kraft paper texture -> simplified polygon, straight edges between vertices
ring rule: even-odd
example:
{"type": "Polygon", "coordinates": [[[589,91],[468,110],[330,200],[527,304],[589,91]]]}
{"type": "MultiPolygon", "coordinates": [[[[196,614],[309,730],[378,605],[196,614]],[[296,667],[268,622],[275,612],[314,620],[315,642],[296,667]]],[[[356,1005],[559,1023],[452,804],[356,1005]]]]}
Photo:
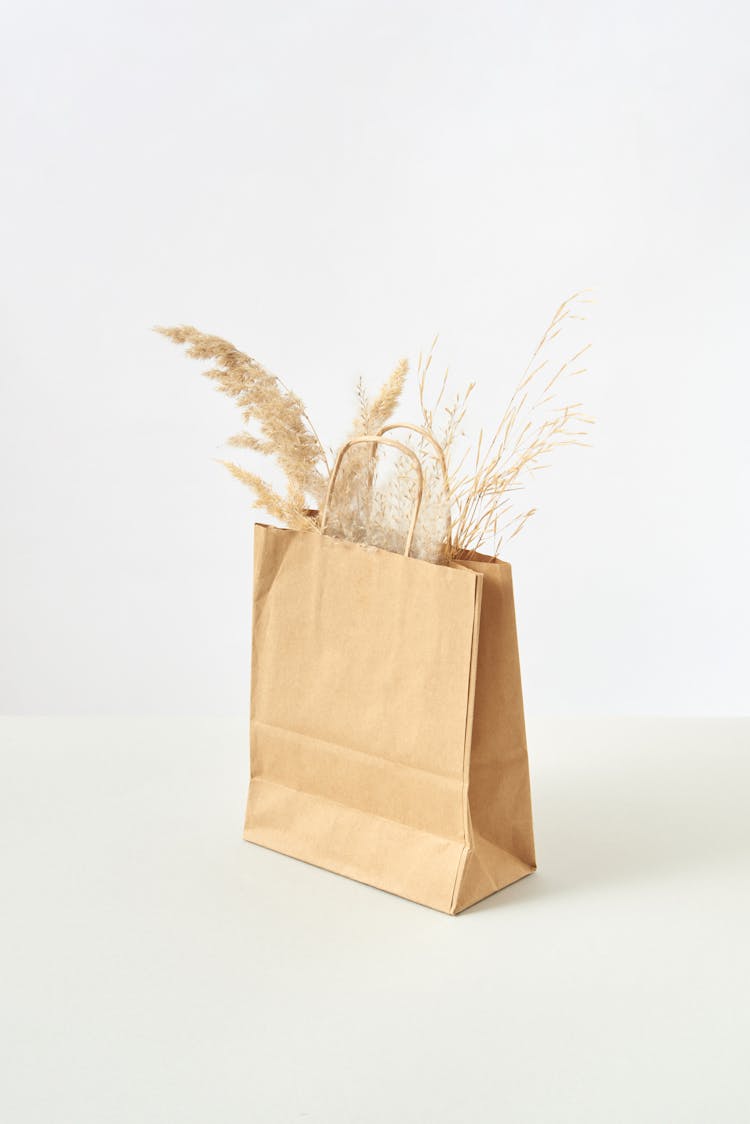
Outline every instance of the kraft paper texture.
{"type": "Polygon", "coordinates": [[[248,840],[453,915],[535,869],[528,768],[510,565],[472,554],[446,567],[310,532],[255,525],[251,715],[251,776],[244,836],[248,840]]]}

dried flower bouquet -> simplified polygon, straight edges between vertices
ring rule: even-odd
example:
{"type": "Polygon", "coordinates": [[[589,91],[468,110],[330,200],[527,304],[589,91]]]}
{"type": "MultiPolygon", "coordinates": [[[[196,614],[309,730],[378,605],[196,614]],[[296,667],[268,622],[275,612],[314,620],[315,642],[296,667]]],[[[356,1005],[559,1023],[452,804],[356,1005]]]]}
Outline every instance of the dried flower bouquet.
{"type": "Polygon", "coordinates": [[[473,447],[462,430],[474,384],[448,401],[447,371],[432,402],[429,395],[434,346],[418,363],[420,415],[417,423],[393,421],[407,381],[408,363],[402,359],[372,401],[360,380],[357,390],[357,413],[348,442],[338,457],[331,461],[302,401],[260,363],[222,339],[186,326],[156,330],[187,349],[188,356],[211,363],[205,374],[240,407],[246,429],[229,439],[228,445],[274,458],[286,481],[286,495],[279,494],[263,478],[230,461],[223,462],[232,474],[251,489],[256,506],[291,529],[314,529],[320,526],[318,512],[324,511],[325,533],[401,553],[409,536],[412,556],[439,563],[473,550],[498,555],[501,545],[519,532],[536,509],[516,511],[512,500],[530,473],[545,466],[552,450],[567,445],[584,445],[593,420],[582,412],[581,403],[566,401],[562,391],[569,379],[584,372],[580,361],[588,345],[557,366],[550,365],[550,346],[571,320],[581,320],[587,294],[581,291],[562,303],[543,334],[497,426],[489,434],[481,430],[473,447]],[[397,449],[390,475],[377,472],[375,438],[397,449]]]}

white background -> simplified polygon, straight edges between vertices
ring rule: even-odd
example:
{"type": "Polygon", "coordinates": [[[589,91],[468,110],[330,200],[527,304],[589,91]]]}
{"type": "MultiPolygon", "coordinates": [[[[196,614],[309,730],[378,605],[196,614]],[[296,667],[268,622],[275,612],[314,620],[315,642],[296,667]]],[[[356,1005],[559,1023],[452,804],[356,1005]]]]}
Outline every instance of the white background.
{"type": "Polygon", "coordinates": [[[255,3],[45,3],[5,4],[2,19],[2,415],[0,419],[2,574],[0,709],[8,714],[243,713],[248,691],[251,521],[246,493],[212,462],[237,424],[232,412],[179,351],[149,331],[154,323],[188,323],[228,337],[270,366],[303,395],[331,446],[346,435],[357,375],[377,386],[401,355],[415,356],[440,332],[439,360],[460,383],[479,380],[476,419],[498,416],[553,308],[575,288],[594,286],[591,373],[578,385],[598,423],[593,450],[565,450],[529,494],[540,512],[506,555],[514,566],[526,699],[529,712],[735,714],[747,712],[747,420],[748,174],[750,170],[748,8],[742,3],[255,3]]]}

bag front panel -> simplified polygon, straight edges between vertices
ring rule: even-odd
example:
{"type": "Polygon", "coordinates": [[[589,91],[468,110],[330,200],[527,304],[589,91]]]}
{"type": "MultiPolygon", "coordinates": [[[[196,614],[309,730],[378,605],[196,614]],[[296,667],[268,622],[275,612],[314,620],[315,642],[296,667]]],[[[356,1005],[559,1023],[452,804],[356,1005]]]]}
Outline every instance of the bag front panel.
{"type": "Polygon", "coordinates": [[[257,526],[255,576],[251,724],[252,775],[459,842],[466,838],[467,739],[471,722],[469,707],[475,669],[477,611],[481,598],[481,578],[463,568],[440,567],[316,534],[257,526]]]}

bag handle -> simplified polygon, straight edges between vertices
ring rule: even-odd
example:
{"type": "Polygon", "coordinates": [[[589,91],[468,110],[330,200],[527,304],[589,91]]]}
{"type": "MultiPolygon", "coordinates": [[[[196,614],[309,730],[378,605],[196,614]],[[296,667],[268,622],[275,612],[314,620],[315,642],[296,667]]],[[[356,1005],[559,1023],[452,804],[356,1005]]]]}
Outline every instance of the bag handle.
{"type": "Polygon", "coordinates": [[[451,491],[446,458],[443,448],[433,434],[427,428],[411,423],[388,423],[377,431],[377,437],[395,429],[406,429],[418,433],[434,447],[443,474],[446,492],[446,498],[449,504],[448,527],[448,536],[447,545],[450,552],[452,541],[452,524],[450,514],[450,503],[451,491]]]}
{"type": "Polygon", "coordinates": [[[335,461],[329,480],[327,491],[320,519],[320,534],[324,533],[329,512],[329,507],[334,485],[343,459],[348,450],[355,445],[365,443],[373,446],[384,445],[394,448],[411,458],[417,471],[417,495],[404,549],[404,556],[408,557],[410,553],[415,529],[423,494],[423,472],[419,458],[415,452],[403,443],[391,438],[385,437],[379,434],[355,437],[346,442],[340,449],[335,461]]]}

